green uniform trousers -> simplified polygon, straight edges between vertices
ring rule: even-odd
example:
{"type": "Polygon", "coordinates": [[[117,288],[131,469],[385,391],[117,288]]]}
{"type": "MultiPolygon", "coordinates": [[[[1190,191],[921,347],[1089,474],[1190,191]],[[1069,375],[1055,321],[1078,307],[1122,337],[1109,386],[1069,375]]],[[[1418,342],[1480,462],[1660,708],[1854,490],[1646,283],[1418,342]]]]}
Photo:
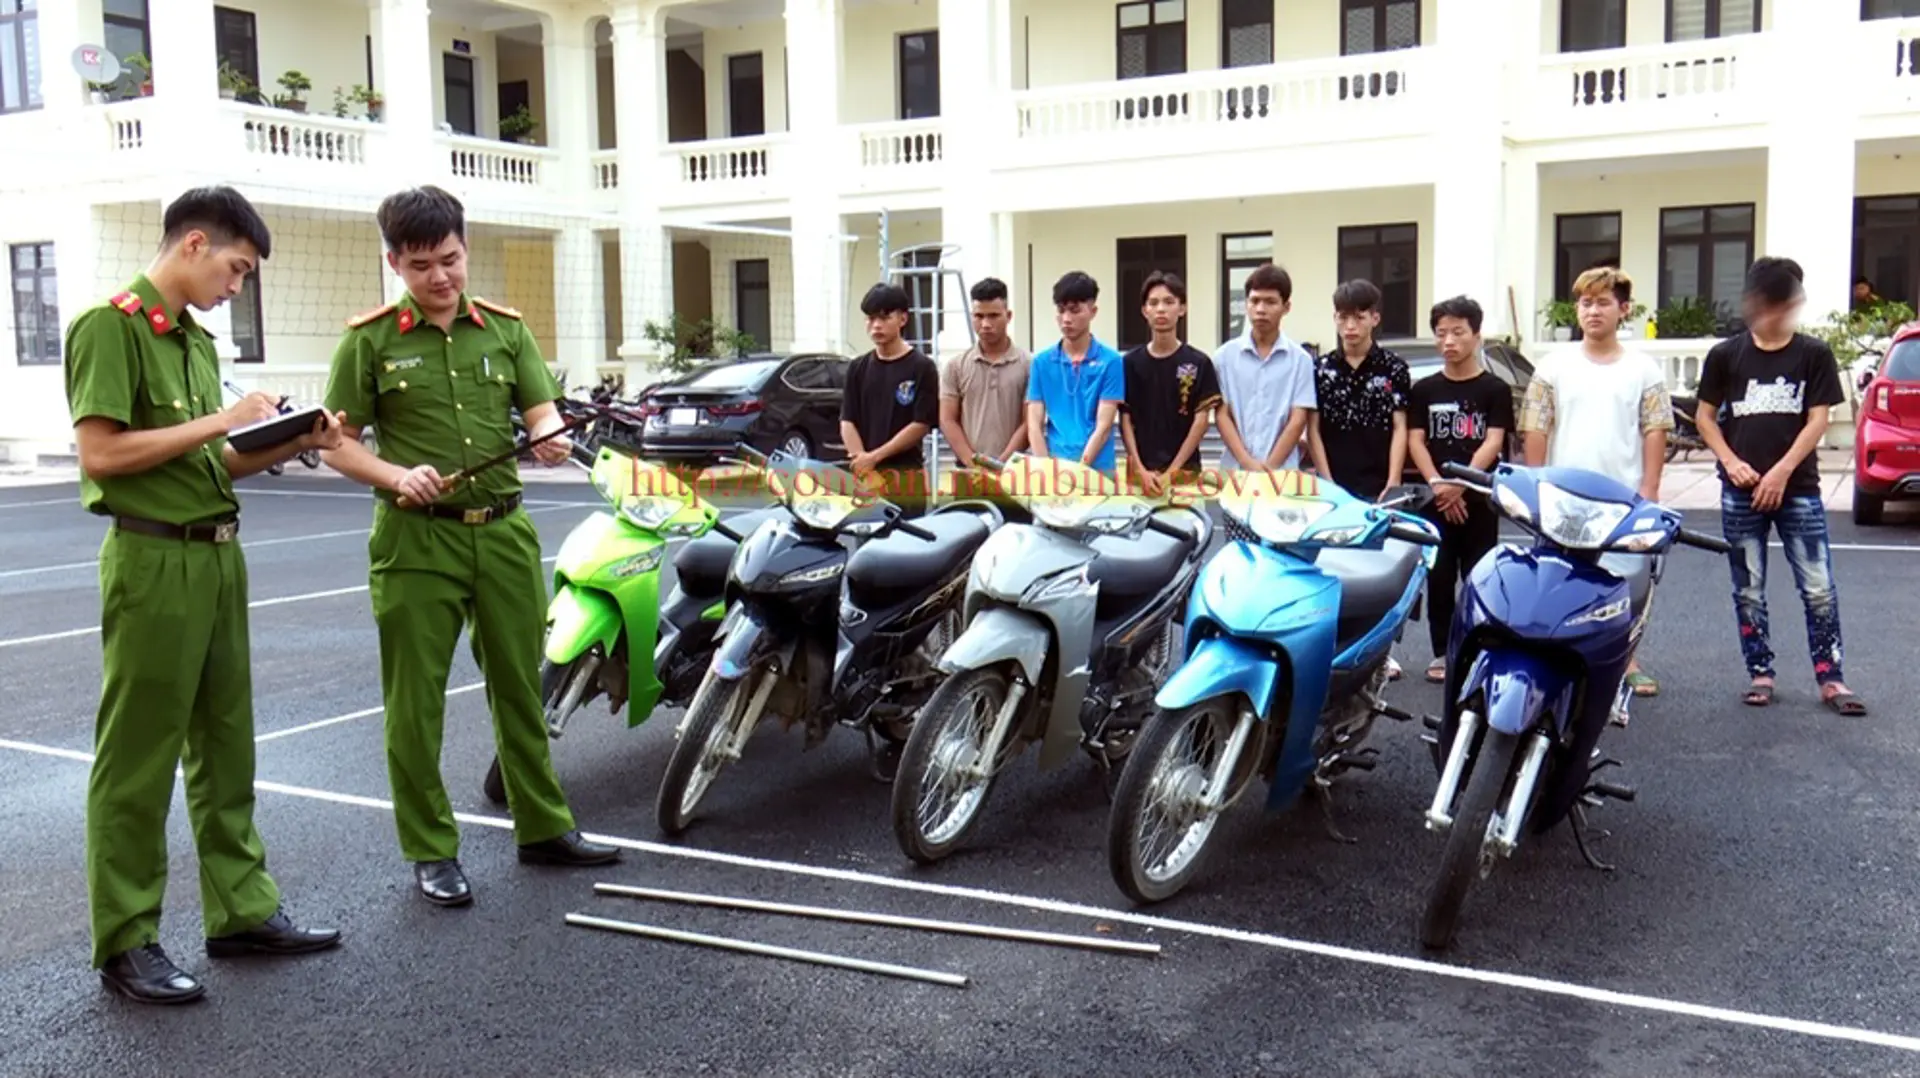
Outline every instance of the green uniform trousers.
{"type": "Polygon", "coordinates": [[[99,557],[104,669],[87,803],[86,856],[94,968],[123,950],[156,942],[169,863],[165,827],[173,796],[176,767],[184,761],[187,807],[198,853],[204,924],[208,937],[253,929],[279,908],[279,889],[266,870],[264,845],[253,823],[255,758],[246,565],[239,544],[167,539],[109,529],[99,557]]]}
{"type": "Polygon", "coordinates": [[[404,857],[413,862],[455,859],[460,837],[439,769],[447,686],[453,653],[464,622],[468,626],[472,653],[484,677],[502,776],[518,843],[538,842],[566,833],[575,826],[552,763],[539,675],[546,615],[546,591],[537,530],[524,508],[486,524],[472,525],[397,509],[381,500],[370,539],[370,594],[379,636],[385,708],[385,741],[399,843],[404,857]]]}

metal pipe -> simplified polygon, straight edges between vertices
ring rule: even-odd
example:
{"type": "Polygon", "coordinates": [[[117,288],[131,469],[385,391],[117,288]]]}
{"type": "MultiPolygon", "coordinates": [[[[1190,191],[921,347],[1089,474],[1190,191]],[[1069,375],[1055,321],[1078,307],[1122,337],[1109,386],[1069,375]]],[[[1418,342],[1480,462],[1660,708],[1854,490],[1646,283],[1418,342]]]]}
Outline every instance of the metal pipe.
{"type": "Polygon", "coordinates": [[[963,975],[869,961],[860,959],[670,929],[573,913],[564,916],[568,924],[720,949],[737,951],[962,988],[970,981],[963,975]]]}
{"type": "Polygon", "coordinates": [[[1158,955],[1161,945],[968,923],[933,920],[859,911],[852,911],[601,883],[595,883],[595,891],[599,894],[753,911],[885,926],[915,929],[1142,955],[1158,955]]]}

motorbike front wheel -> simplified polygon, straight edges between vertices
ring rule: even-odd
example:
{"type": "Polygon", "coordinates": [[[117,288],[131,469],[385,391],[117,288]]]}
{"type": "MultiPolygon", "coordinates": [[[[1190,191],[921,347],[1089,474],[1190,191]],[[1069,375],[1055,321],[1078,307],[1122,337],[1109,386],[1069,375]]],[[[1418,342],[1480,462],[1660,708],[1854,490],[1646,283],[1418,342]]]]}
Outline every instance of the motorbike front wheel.
{"type": "Polygon", "coordinates": [[[1485,877],[1491,870],[1495,854],[1486,846],[1490,823],[1510,787],[1519,741],[1515,735],[1487,728],[1470,762],[1471,769],[1448,831],[1447,845],[1424,910],[1420,932],[1422,945],[1432,950],[1450,947],[1465,898],[1476,876],[1485,877]]]}
{"type": "Polygon", "coordinates": [[[756,695],[754,689],[768,672],[760,668],[735,680],[721,680],[710,671],[701,683],[686,714],[664,776],[656,806],[657,824],[666,835],[678,835],[688,828],[697,805],[724,765],[738,758],[758,716],[748,713],[756,695]]]}
{"type": "Polygon", "coordinates": [[[1154,713],[1138,733],[1115,788],[1106,841],[1111,874],[1121,891],[1137,903],[1148,904],[1166,900],[1185,888],[1199,871],[1217,822],[1251,780],[1261,747],[1257,742],[1262,731],[1247,739],[1228,768],[1230,791],[1217,809],[1209,810],[1204,802],[1210,776],[1218,770],[1221,755],[1230,749],[1236,720],[1235,709],[1228,700],[1214,699],[1179,711],[1154,713]]]}
{"type": "Polygon", "coordinates": [[[985,750],[985,742],[1010,689],[1006,674],[998,668],[966,670],[944,680],[914,718],[895,775],[891,796],[892,825],[902,852],[919,864],[932,864],[951,854],[971,834],[995,777],[1018,742],[1010,729],[992,766],[983,778],[969,774],[985,750]]]}

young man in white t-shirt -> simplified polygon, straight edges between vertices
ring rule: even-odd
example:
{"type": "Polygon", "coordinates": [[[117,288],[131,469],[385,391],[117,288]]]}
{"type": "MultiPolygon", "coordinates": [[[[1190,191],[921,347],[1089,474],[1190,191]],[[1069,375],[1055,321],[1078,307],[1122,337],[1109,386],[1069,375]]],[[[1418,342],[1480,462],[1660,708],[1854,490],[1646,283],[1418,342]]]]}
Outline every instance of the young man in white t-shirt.
{"type": "MultiPolygon", "coordinates": [[[[1626,273],[1614,267],[1597,267],[1580,274],[1573,287],[1582,337],[1579,347],[1556,352],[1540,365],[1528,387],[1516,427],[1523,435],[1526,464],[1572,467],[1598,472],[1637,490],[1644,499],[1658,499],[1668,433],[1674,426],[1672,407],[1662,368],[1651,356],[1622,347],[1617,333],[1631,305],[1632,281],[1626,273]]],[[[1658,693],[1658,683],[1640,669],[1636,659],[1631,662],[1625,680],[1636,695],[1651,696],[1658,693]]]]}

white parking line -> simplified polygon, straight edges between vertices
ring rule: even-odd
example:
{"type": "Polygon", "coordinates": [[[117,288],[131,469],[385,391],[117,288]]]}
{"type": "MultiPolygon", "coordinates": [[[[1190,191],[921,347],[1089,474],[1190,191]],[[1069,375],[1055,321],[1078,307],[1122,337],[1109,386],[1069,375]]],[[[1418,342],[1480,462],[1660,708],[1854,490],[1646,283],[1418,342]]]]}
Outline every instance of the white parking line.
{"type": "MultiPolygon", "coordinates": [[[[385,709],[381,706],[362,710],[260,735],[254,739],[256,743],[263,743],[364,718],[383,714],[385,709]]],[[[485,682],[476,682],[447,690],[446,696],[450,697],[484,688],[485,682]]]]}
{"type": "MultiPolygon", "coordinates": [[[[1600,1005],[1629,1007],[1655,1012],[1920,1053],[1920,1037],[1705,1005],[1518,974],[1491,971],[1208,924],[1015,893],[885,876],[859,871],[753,857],[590,833],[589,839],[638,852],[794,875],[963,899],[1176,932],[1398,970],[1577,999],[1600,1005]]],[[[263,780],[255,781],[255,790],[304,799],[391,812],[392,801],[263,780]]],[[[92,754],[0,738],[0,748],[91,764],[92,754]]],[[[457,811],[453,815],[460,823],[512,831],[511,819],[457,811]]]]}
{"type": "Polygon", "coordinates": [[[66,498],[0,503],[0,510],[33,507],[41,507],[59,505],[72,505],[78,508],[79,502],[77,495],[66,498]]]}
{"type": "MultiPolygon", "coordinates": [[[[331,597],[365,592],[369,590],[369,585],[354,586],[253,601],[247,605],[250,610],[331,597]]],[[[26,645],[78,637],[99,633],[100,625],[90,627],[24,637],[0,640],[0,648],[26,645]]],[[[542,564],[549,564],[556,560],[557,555],[541,558],[542,564]]]]}

